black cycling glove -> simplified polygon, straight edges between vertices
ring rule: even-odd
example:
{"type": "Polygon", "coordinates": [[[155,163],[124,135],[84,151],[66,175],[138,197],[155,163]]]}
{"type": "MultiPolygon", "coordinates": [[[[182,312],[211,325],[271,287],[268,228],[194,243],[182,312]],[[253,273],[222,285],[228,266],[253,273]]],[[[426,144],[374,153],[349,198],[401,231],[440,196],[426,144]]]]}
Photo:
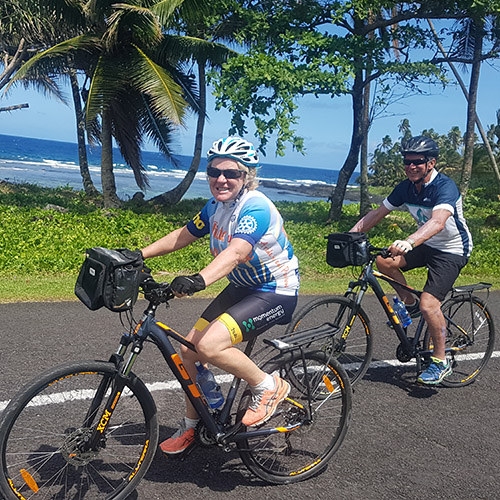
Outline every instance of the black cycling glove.
{"type": "Polygon", "coordinates": [[[191,276],[179,276],[174,279],[171,284],[171,288],[172,292],[182,295],[192,295],[195,293],[205,289],[206,285],[203,277],[199,274],[195,274],[191,276]]]}

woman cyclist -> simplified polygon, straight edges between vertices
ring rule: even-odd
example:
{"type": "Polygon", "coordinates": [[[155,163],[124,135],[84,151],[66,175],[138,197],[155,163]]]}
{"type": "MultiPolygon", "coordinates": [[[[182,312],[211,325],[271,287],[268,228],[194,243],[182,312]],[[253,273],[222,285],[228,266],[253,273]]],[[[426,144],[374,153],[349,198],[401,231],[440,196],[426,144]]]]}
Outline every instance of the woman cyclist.
{"type": "MultiPolygon", "coordinates": [[[[228,278],[229,284],[207,307],[186,338],[196,346],[196,353],[186,348],[182,348],[183,363],[193,381],[196,376],[195,362],[210,363],[246,381],[252,392],[252,401],[241,422],[247,426],[257,426],[268,420],[276,410],[277,405],[288,395],[291,386],[276,374],[266,374],[234,345],[242,341],[248,341],[276,324],[289,323],[296,305],[299,285],[298,263],[284,229],[282,217],[272,202],[257,190],[256,172],[260,161],[252,143],[238,137],[227,137],[215,141],[208,153],[207,176],[212,197],[203,208],[188,224],[170,233],[142,250],[145,259],[167,254],[183,248],[206,235],[210,235],[210,249],[214,258],[210,264],[192,276],[178,276],[171,283],[172,290],[177,297],[192,295],[224,277],[228,278]]],[[[177,431],[159,446],[168,455],[182,453],[194,443],[194,430],[200,418],[186,397],[186,414],[177,431]]]]}

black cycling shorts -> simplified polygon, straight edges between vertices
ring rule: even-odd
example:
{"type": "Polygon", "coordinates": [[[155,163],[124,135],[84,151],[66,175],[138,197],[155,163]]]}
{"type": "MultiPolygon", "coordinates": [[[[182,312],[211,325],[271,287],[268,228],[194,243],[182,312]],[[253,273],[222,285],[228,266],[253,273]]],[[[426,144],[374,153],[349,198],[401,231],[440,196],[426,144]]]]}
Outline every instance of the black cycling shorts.
{"type": "Polygon", "coordinates": [[[422,267],[428,267],[428,272],[427,279],[423,291],[431,294],[441,301],[443,301],[447,294],[452,288],[454,283],[459,275],[461,270],[468,263],[468,258],[466,257],[441,251],[424,244],[423,244],[404,255],[407,264],[400,269],[403,271],[407,271],[411,269],[422,267]]]}
{"type": "Polygon", "coordinates": [[[210,304],[202,314],[194,327],[201,332],[208,324],[217,319],[226,325],[230,333],[233,344],[250,340],[277,324],[286,324],[290,322],[297,303],[297,295],[292,296],[254,290],[229,284],[210,304]]]}

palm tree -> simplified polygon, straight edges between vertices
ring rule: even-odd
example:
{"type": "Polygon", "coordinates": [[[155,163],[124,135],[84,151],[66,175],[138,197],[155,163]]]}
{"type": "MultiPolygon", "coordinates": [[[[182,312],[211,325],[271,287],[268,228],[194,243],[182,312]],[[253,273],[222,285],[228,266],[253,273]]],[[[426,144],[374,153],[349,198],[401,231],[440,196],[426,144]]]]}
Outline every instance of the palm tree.
{"type": "MultiPolygon", "coordinates": [[[[101,177],[104,205],[108,207],[115,207],[119,205],[114,176],[112,146],[115,140],[125,161],[132,169],[139,188],[144,189],[149,184],[141,158],[141,146],[146,139],[150,139],[166,157],[173,162],[171,144],[173,131],[184,122],[185,113],[188,106],[196,107],[197,98],[192,79],[184,71],[179,53],[185,54],[190,46],[197,50],[202,46],[207,54],[221,48],[216,44],[183,36],[182,42],[165,31],[178,17],[199,15],[204,12],[198,0],[129,0],[115,5],[109,0],[89,0],[78,4],[84,16],[85,28],[82,34],[64,41],[33,58],[18,71],[17,78],[23,78],[35,71],[42,71],[48,74],[63,74],[68,68],[68,60],[72,67],[88,76],[90,81],[86,98],[86,126],[90,139],[101,143],[101,177]]],[[[53,7],[63,0],[52,0],[53,7]]]]}
{"type": "Polygon", "coordinates": [[[467,127],[464,140],[465,146],[462,173],[460,181],[460,190],[463,196],[466,194],[471,180],[475,151],[475,126],[477,126],[490,159],[497,180],[500,186],[500,174],[495,157],[491,149],[487,135],[476,112],[476,104],[478,91],[480,70],[482,61],[489,58],[498,56],[500,41],[498,34],[500,18],[497,14],[488,14],[480,5],[471,12],[471,17],[462,19],[456,23],[453,35],[455,47],[447,54],[431,21],[427,20],[435,37],[438,48],[448,63],[464,94],[467,101],[467,127]],[[468,91],[453,63],[456,57],[463,65],[465,61],[471,65],[471,74],[468,91]],[[490,50],[483,53],[483,48],[487,39],[491,42],[490,50]]]}
{"type": "MultiPolygon", "coordinates": [[[[11,84],[15,78],[16,71],[20,68],[22,64],[38,53],[74,34],[80,27],[81,11],[75,10],[70,16],[64,5],[58,6],[50,10],[44,8],[39,2],[28,0],[12,0],[8,5],[4,2],[0,4],[0,26],[2,34],[0,41],[0,49],[4,66],[0,78],[0,89],[11,84]]],[[[80,171],[85,191],[90,197],[98,194],[92,182],[88,167],[84,130],[81,126],[82,118],[80,95],[75,70],[70,70],[68,74],[71,84],[78,129],[78,143],[80,171]]],[[[67,104],[65,99],[56,81],[45,73],[31,72],[22,82],[25,86],[30,85],[39,90],[54,96],[63,103],[67,104]]],[[[28,104],[20,106],[28,107],[28,104]]]]}
{"type": "Polygon", "coordinates": [[[236,53],[223,45],[213,43],[193,44],[183,48],[183,40],[189,37],[192,41],[201,39],[214,42],[235,43],[241,23],[234,23],[234,19],[239,17],[238,12],[243,7],[233,0],[205,0],[206,8],[212,14],[208,16],[186,16],[176,27],[178,31],[184,33],[184,37],[170,36],[171,42],[178,41],[179,45],[176,50],[182,60],[193,62],[197,70],[197,77],[199,93],[197,104],[197,118],[194,149],[191,163],[185,176],[177,186],[171,190],[154,197],[150,202],[154,204],[159,203],[166,205],[176,204],[184,195],[192,183],[199,168],[203,144],[203,134],[207,116],[206,102],[207,88],[207,69],[219,69],[229,56],[236,53]]]}

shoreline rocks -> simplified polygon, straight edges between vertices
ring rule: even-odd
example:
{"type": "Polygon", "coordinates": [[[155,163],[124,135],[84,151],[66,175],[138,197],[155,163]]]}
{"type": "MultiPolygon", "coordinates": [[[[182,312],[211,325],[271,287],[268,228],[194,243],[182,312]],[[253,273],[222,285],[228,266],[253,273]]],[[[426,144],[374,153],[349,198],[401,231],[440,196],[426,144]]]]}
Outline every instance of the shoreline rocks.
{"type": "MultiPolygon", "coordinates": [[[[282,184],[276,181],[260,180],[260,186],[277,190],[281,193],[299,193],[305,196],[316,198],[322,198],[328,200],[335,186],[329,184],[293,185],[282,184]]],[[[360,193],[359,188],[347,188],[345,196],[345,200],[355,202],[359,202],[360,198],[360,193]]],[[[382,198],[371,194],[371,201],[374,203],[381,203],[382,198]]]]}

